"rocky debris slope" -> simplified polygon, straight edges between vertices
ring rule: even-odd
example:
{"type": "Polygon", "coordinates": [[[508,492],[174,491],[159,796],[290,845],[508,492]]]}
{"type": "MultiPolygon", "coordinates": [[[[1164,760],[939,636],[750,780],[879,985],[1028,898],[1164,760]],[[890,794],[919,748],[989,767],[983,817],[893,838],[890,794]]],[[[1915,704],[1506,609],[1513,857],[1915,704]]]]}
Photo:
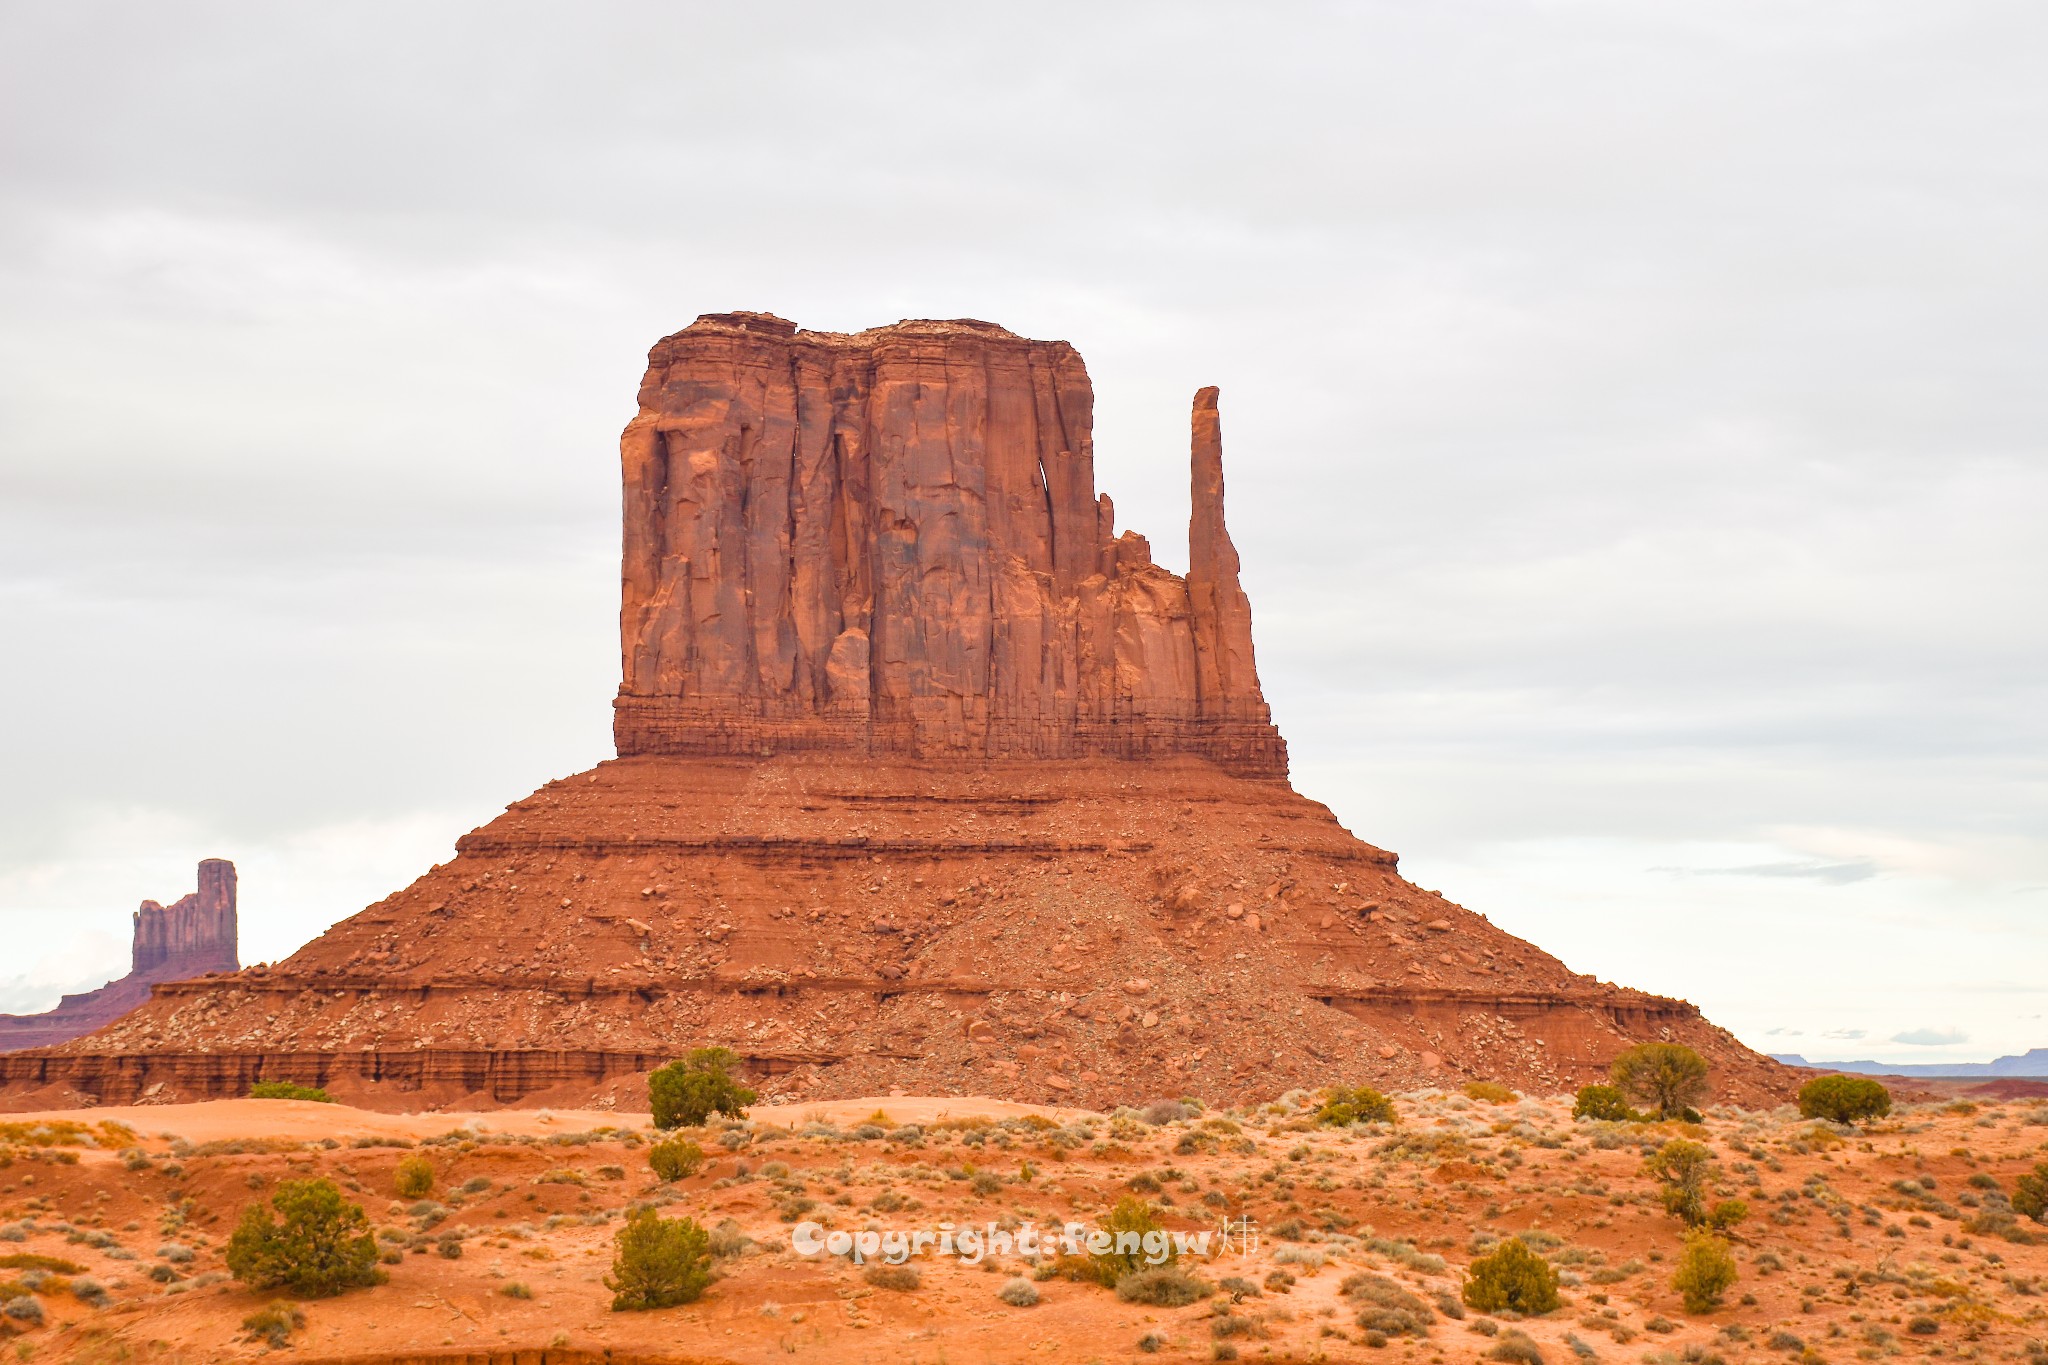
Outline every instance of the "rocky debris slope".
{"type": "Polygon", "coordinates": [[[1143,536],[1115,533],[1111,500],[1095,491],[1091,384],[1080,357],[1067,343],[1025,340],[992,323],[913,321],[850,335],[804,331],[768,314],[711,314],[653,347],[635,418],[624,434],[623,678],[614,719],[619,753],[760,754],[827,749],[947,758],[1202,755],[1249,775],[1283,776],[1286,751],[1263,700],[1253,660],[1250,615],[1224,519],[1217,390],[1201,390],[1194,408],[1190,575],[1184,580],[1154,565],[1143,536]]]}
{"type": "Polygon", "coordinates": [[[546,786],[458,843],[458,856],[272,967],[159,988],[147,1005],[90,1038],[0,1060],[7,1104],[232,1096],[260,1077],[323,1085],[369,1105],[576,1103],[697,1045],[733,1047],[773,1096],[834,1097],[900,1090],[1101,1106],[1180,1092],[1232,1103],[1340,1081],[1394,1087],[1477,1076],[1544,1091],[1582,1084],[1633,1041],[1676,1038],[1708,1054],[1726,1099],[1782,1094],[1789,1073],[1705,1022],[1691,1005],[1596,982],[1398,874],[1395,856],[1359,841],[1285,782],[1286,751],[1261,698],[1237,556],[1225,526],[1217,391],[1198,392],[1192,413],[1190,575],[1162,571],[1094,491],[1089,380],[1074,350],[976,322],[909,322],[852,335],[804,332],[767,314],[710,315],[655,346],[623,449],[625,490],[619,760],[546,786]]]}
{"type": "Polygon", "coordinates": [[[261,1076],[322,1084],[367,1103],[569,1101],[708,1041],[741,1051],[770,1094],[971,1093],[1096,1107],[1180,1092],[1233,1102],[1338,1080],[1402,1086],[1480,1076],[1543,1092],[1585,1083],[1633,1040],[1678,1038],[1712,1058],[1721,1096],[1762,1099],[1783,1073],[1701,1019],[1693,1006],[1596,982],[1397,873],[1395,856],[1354,839],[1326,809],[1277,782],[1244,780],[1199,759],[953,765],[802,754],[757,761],[636,757],[550,784],[460,841],[457,857],[268,969],[161,987],[148,1005],[97,1035],[0,1068],[17,1085],[57,1085],[115,1101],[236,1095],[261,1076]]]}
{"type": "Polygon", "coordinates": [[[151,984],[212,972],[233,972],[239,968],[235,868],[228,860],[208,859],[198,864],[198,889],[168,907],[145,899],[133,917],[130,973],[91,992],[67,995],[50,1011],[33,1015],[0,1015],[0,1051],[47,1046],[85,1035],[128,1012],[148,998],[151,984]]]}

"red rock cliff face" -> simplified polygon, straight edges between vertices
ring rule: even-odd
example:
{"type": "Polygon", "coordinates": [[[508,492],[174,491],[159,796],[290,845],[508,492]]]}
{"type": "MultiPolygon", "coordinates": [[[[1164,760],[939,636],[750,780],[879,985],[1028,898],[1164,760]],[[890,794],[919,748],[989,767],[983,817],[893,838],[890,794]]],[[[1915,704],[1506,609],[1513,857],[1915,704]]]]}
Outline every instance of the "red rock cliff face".
{"type": "Polygon", "coordinates": [[[957,758],[1201,755],[1247,776],[1284,777],[1287,753],[1258,688],[1246,601],[1224,519],[1216,389],[1196,397],[1190,577],[1184,581],[1153,564],[1144,537],[1114,534],[1112,502],[1094,490],[1091,386],[1080,356],[1064,342],[1029,341],[990,323],[913,321],[850,335],[807,332],[768,314],[710,314],[653,347],[636,417],[624,433],[623,679],[614,719],[619,754],[754,755],[822,749],[957,758]]]}

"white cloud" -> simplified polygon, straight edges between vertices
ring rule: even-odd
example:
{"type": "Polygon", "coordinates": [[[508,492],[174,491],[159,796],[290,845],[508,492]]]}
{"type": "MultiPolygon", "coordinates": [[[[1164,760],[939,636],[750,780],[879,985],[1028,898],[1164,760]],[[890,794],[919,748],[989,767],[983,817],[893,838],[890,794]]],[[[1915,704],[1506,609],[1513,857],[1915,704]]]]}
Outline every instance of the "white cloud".
{"type": "Polygon", "coordinates": [[[1958,1029],[1919,1028],[1894,1034],[1890,1041],[1908,1045],[1933,1047],[1957,1045],[1970,1041],[1969,1034],[1958,1029]]]}

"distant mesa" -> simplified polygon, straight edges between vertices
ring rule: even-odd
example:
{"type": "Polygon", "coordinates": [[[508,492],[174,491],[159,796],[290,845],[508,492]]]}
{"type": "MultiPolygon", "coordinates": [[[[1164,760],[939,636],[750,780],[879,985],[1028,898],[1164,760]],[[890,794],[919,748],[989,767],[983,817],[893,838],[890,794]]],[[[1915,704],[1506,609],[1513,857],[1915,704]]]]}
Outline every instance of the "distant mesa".
{"type": "Polygon", "coordinates": [[[455,856],[277,963],[217,979],[161,983],[148,1003],[90,1036],[0,1058],[0,1098],[9,1107],[239,1096],[257,1079],[298,1081],[375,1108],[636,1102],[644,1073],[697,1045],[733,1048],[767,1099],[966,1094],[1097,1107],[1183,1094],[1228,1104],[1336,1082],[1406,1088],[1479,1078],[1550,1093],[1602,1077],[1617,1051],[1647,1039],[1683,1041],[1709,1056],[1721,1100],[1781,1098],[1794,1073],[1746,1049],[1687,1003],[1595,981],[1399,872],[1396,855],[1361,841],[1288,783],[1288,753],[1262,694],[1238,556],[1225,522],[1220,405],[1214,387],[1195,392],[1190,415],[1189,573],[1168,573],[1097,488],[1091,380],[1075,348],[971,320],[916,320],[849,334],[808,331],[764,313],[710,313],[653,346],[622,441],[621,681],[611,706],[617,758],[547,784],[456,842],[455,856]]]}
{"type": "Polygon", "coordinates": [[[1771,1054],[1774,1060],[1793,1066],[1817,1070],[1870,1075],[1888,1075],[1919,1079],[2014,1078],[2048,1078],[2048,1048],[2032,1048],[2025,1053],[2003,1056],[1987,1062],[1886,1063],[1873,1060],[1837,1061],[1809,1061],[1797,1054],[1771,1054]]]}
{"type": "Polygon", "coordinates": [[[0,1014],[0,1052],[46,1046],[89,1034],[146,1001],[152,984],[215,972],[238,971],[237,876],[233,862],[208,858],[197,865],[197,890],[167,907],[146,899],[132,917],[131,972],[91,992],[64,996],[54,1009],[35,1015],[0,1014]]]}

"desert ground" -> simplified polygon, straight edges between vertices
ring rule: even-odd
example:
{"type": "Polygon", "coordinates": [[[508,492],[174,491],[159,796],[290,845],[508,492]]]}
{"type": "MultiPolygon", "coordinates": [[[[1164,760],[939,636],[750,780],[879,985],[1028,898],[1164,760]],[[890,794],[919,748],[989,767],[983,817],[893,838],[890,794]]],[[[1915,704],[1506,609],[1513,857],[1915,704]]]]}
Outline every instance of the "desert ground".
{"type": "Polygon", "coordinates": [[[664,1185],[649,1172],[647,1115],[589,1110],[396,1115],[301,1101],[253,1100],[9,1115],[0,1131],[0,1352],[20,1361],[212,1362],[285,1354],[300,1361],[546,1363],[818,1360],[952,1363],[1057,1360],[1457,1361],[1490,1358],[1667,1362],[1877,1360],[1893,1356],[2048,1362],[2048,1229],[2010,1216],[2002,1194],[2048,1153],[2048,1102],[2038,1098],[1908,1104],[1866,1128],[1829,1127],[1780,1110],[1709,1109],[1700,1125],[1573,1121],[1569,1097],[1488,1100],[1427,1090],[1397,1096],[1394,1126],[1317,1127],[1308,1095],[1243,1110],[1104,1114],[953,1097],[910,1097],[755,1107],[746,1118],[689,1131],[711,1157],[697,1175],[664,1185]],[[915,1287],[881,1286],[845,1258],[792,1251],[792,1226],[904,1228],[1088,1221],[1133,1191],[1161,1208],[1169,1226],[1198,1229],[1250,1217],[1258,1246],[1183,1262],[1202,1280],[1251,1288],[1171,1309],[1121,1303],[1109,1289],[1056,1277],[1033,1280],[1039,1302],[1015,1307],[998,1290],[1052,1269],[1051,1259],[918,1257],[915,1287]],[[227,1277],[223,1250],[242,1209],[286,1179],[328,1175],[370,1214],[389,1282],[298,1305],[304,1321],[277,1347],[242,1326],[273,1300],[227,1277]],[[1751,1208],[1731,1237],[1740,1277],[1717,1312],[1687,1314],[1670,1282],[1684,1229],[1663,1207],[1643,1155],[1677,1135],[1707,1143],[1718,1161],[1716,1192],[1751,1208]],[[643,1201],[713,1228],[719,1278],[700,1302],[662,1311],[613,1313],[603,1281],[625,1211],[643,1201]],[[1563,1308],[1526,1321],[1479,1314],[1456,1302],[1465,1266],[1496,1239],[1519,1234],[1561,1271],[1563,1308]],[[1424,1335],[1367,1336],[1345,1282],[1362,1272],[1388,1278],[1426,1304],[1424,1335]],[[395,1165],[415,1153],[434,1165],[435,1187],[422,1199],[396,1196],[395,1165]]]}

